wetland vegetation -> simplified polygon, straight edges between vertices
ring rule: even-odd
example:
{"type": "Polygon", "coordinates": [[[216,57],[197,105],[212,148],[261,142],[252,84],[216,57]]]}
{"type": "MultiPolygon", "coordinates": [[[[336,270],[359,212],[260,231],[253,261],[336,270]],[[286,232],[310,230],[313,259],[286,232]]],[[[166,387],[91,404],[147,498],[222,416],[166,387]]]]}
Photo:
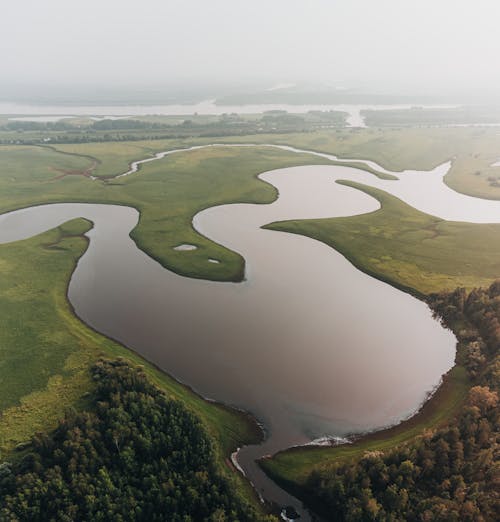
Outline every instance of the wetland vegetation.
{"type": "MultiPolygon", "coordinates": [[[[97,160],[102,169],[97,174],[109,176],[113,168],[120,167],[116,174],[127,168],[127,162],[142,149],[134,144],[105,146],[92,145],[83,154],[65,148],[64,153],[47,148],[8,146],[0,149],[0,170],[9,174],[0,177],[0,212],[44,203],[67,202],[107,203],[132,206],[141,212],[139,225],[132,233],[132,237],[141,248],[164,266],[182,275],[221,281],[237,281],[243,278],[244,261],[241,256],[209,240],[195,231],[192,226],[192,217],[204,208],[229,203],[270,203],[276,199],[277,193],[273,187],[257,179],[258,174],[269,169],[308,164],[329,163],[324,159],[267,148],[208,148],[170,156],[163,160],[143,165],[139,175],[123,177],[105,183],[88,179],[88,171],[97,160]],[[184,243],[195,245],[197,249],[188,254],[177,251],[173,248],[184,243]],[[208,263],[208,259],[218,259],[220,263],[208,263]],[[89,158],[89,153],[95,154],[96,160],[89,158]]],[[[161,144],[168,147],[171,142],[161,144]]]]}

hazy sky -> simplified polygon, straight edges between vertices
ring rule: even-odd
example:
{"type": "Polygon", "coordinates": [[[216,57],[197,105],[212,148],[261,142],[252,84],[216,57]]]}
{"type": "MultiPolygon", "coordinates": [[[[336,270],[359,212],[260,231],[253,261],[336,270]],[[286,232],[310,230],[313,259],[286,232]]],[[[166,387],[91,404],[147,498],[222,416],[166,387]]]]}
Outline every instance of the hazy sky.
{"type": "Polygon", "coordinates": [[[2,2],[0,17],[1,83],[95,84],[132,82],[137,84],[180,83],[187,80],[207,83],[260,81],[281,82],[334,82],[349,86],[371,83],[417,88],[449,85],[456,88],[500,88],[500,2],[496,0],[102,0],[19,0],[2,2]]]}

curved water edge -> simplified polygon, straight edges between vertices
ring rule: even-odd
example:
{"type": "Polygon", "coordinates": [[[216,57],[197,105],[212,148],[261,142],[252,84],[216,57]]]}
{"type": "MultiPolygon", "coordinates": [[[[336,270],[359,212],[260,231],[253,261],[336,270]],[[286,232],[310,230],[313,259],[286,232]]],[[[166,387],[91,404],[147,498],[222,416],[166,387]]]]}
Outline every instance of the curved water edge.
{"type": "MultiPolygon", "coordinates": [[[[129,166],[129,170],[121,174],[105,179],[116,179],[128,176],[139,171],[141,165],[164,158],[169,155],[208,148],[239,147],[264,147],[277,149],[295,153],[309,154],[315,156],[324,158],[330,161],[344,163],[347,165],[354,163],[361,164],[382,174],[393,177],[397,179],[396,173],[390,171],[370,160],[360,159],[341,158],[335,155],[307,149],[301,149],[291,146],[274,144],[242,143],[214,143],[205,145],[197,145],[185,148],[173,149],[156,153],[152,157],[140,160],[132,161],[129,166]]],[[[102,179],[92,176],[91,179],[96,180],[102,179]]]]}
{"type": "MultiPolygon", "coordinates": [[[[189,280],[168,272],[135,247],[127,234],[137,224],[138,212],[130,208],[87,204],[59,204],[34,207],[0,216],[0,241],[6,242],[31,236],[75,217],[85,217],[95,223],[87,253],[80,260],[71,280],[69,296],[78,316],[97,330],[122,342],[206,396],[243,406],[265,421],[271,433],[264,446],[246,448],[239,454],[240,462],[257,456],[326,435],[341,436],[349,432],[380,427],[397,421],[415,411],[427,392],[453,363],[454,338],[433,321],[425,305],[357,271],[340,254],[311,239],[259,229],[261,225],[275,220],[348,215],[376,210],[380,206],[373,198],[354,189],[331,183],[336,179],[349,179],[381,188],[422,209],[429,206],[444,216],[449,212],[447,201],[456,195],[441,182],[448,167],[444,165],[429,173],[407,171],[396,181],[381,180],[353,168],[328,166],[297,167],[264,173],[260,177],[278,188],[281,197],[271,205],[229,205],[203,210],[193,220],[194,227],[206,236],[239,252],[248,260],[249,279],[239,284],[189,280]],[[411,345],[400,360],[411,367],[406,357],[418,355],[415,368],[440,358],[433,375],[418,383],[404,378],[370,402],[377,384],[372,380],[369,396],[357,393],[358,383],[342,382],[334,394],[320,400],[307,385],[307,375],[318,376],[318,387],[329,383],[344,355],[341,344],[348,341],[351,333],[342,329],[342,324],[370,323],[371,314],[385,326],[374,330],[389,343],[398,344],[398,337],[387,338],[387,331],[402,321],[401,343],[419,320],[442,352],[435,348],[424,352],[411,345]],[[195,337],[171,327],[180,320],[181,329],[187,325],[173,308],[191,312],[188,324],[202,324],[195,337]],[[354,422],[362,413],[364,401],[379,413],[378,422],[367,410],[365,427],[354,422]],[[354,411],[354,420],[341,417],[345,407],[338,403],[338,391],[354,411]],[[299,317],[305,320],[304,331],[286,332],[299,317]],[[363,311],[358,295],[372,296],[373,304],[363,311]],[[343,313],[345,307],[356,313],[344,315],[331,330],[332,317],[343,313]],[[185,361],[180,361],[176,347],[191,347],[185,361]],[[312,274],[306,268],[313,257],[319,264],[318,274],[312,274]],[[390,403],[401,390],[407,390],[407,396],[398,402],[390,403]],[[227,381],[221,389],[209,380],[219,380],[222,374],[227,381]],[[441,196],[433,202],[428,193],[437,187],[441,196]],[[228,318],[231,332],[217,332],[217,326],[228,328],[228,318]],[[210,340],[210,358],[206,354],[207,334],[210,340]],[[320,345],[309,346],[317,336],[321,339],[320,345]],[[285,274],[275,268],[290,265],[285,274]],[[384,301],[386,313],[381,313],[379,301],[384,301]],[[130,319],[143,318],[140,326],[130,319]],[[250,343],[241,340],[241,335],[250,337],[250,343]],[[143,317],[145,310],[150,310],[152,317],[143,317]],[[235,357],[233,353],[242,343],[243,347],[235,357]],[[286,366],[290,359],[298,368],[286,366]],[[264,330],[257,336],[255,325],[264,330]],[[413,318],[405,324],[405,313],[413,318]],[[330,301],[332,296],[339,297],[339,302],[330,301]],[[274,358],[268,349],[279,352],[274,358]],[[416,389],[406,389],[412,381],[416,389]],[[337,276],[338,281],[330,281],[332,274],[337,276]],[[167,309],[168,317],[158,311],[167,309]],[[332,410],[337,410],[337,416],[331,417],[332,410]],[[272,309],[272,322],[267,312],[272,309]]],[[[466,217],[472,210],[469,200],[476,200],[475,222],[500,222],[499,203],[458,195],[466,217]]],[[[259,491],[264,486],[264,496],[271,499],[284,492],[255,473],[250,463],[244,467],[259,491]]],[[[388,347],[383,343],[375,347],[368,337],[365,341],[385,362],[388,347]]],[[[350,372],[366,385],[362,370],[353,366],[350,372]]],[[[376,364],[366,369],[370,374],[378,372],[376,364]]],[[[296,503],[288,496],[281,504],[296,503]]],[[[388,360],[398,357],[398,353],[391,353],[388,360]]],[[[362,362],[363,357],[358,351],[355,356],[362,362]]]]}

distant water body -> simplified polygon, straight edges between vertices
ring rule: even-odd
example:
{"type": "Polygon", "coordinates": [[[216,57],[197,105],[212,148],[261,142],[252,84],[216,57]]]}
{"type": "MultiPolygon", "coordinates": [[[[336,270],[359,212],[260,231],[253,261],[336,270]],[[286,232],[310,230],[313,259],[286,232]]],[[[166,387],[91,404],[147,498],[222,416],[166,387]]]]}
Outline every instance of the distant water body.
{"type": "MultiPolygon", "coordinates": [[[[65,117],[84,116],[102,116],[106,115],[121,116],[166,115],[191,116],[195,114],[204,115],[220,115],[226,113],[249,114],[258,114],[271,110],[284,110],[290,113],[306,113],[313,110],[326,111],[334,110],[348,113],[347,125],[353,127],[365,127],[364,119],[361,114],[361,110],[409,109],[413,105],[340,105],[336,104],[324,105],[312,104],[308,105],[276,104],[224,105],[217,105],[214,100],[207,100],[197,104],[187,105],[133,105],[111,106],[72,106],[50,105],[32,105],[12,103],[0,103],[0,114],[7,115],[16,115],[16,119],[22,115],[35,117],[36,119],[26,117],[25,119],[31,121],[56,121],[65,117]]],[[[427,104],[424,108],[451,107],[442,105],[436,106],[427,104]]]]}

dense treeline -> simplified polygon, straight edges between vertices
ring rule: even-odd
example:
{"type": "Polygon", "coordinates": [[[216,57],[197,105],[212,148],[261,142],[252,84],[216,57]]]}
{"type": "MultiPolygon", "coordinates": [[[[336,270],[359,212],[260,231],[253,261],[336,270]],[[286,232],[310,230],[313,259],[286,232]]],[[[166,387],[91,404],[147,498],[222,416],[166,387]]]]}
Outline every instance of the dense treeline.
{"type": "Polygon", "coordinates": [[[50,122],[46,122],[30,121],[18,120],[20,121],[10,121],[3,126],[1,130],[14,131],[43,131],[41,130],[50,131],[66,131],[75,129],[74,125],[72,125],[63,121],[50,122]]]}
{"type": "Polygon", "coordinates": [[[156,131],[149,129],[139,130],[89,131],[72,130],[61,134],[53,133],[29,133],[25,135],[21,134],[15,136],[9,135],[4,138],[0,132],[0,145],[23,145],[58,144],[95,143],[133,141],[180,139],[196,137],[207,138],[220,138],[238,136],[245,136],[251,134],[285,134],[299,132],[308,132],[308,129],[297,129],[241,127],[236,128],[216,127],[196,127],[189,124],[170,128],[169,132],[156,131]]]}
{"type": "Polygon", "coordinates": [[[147,380],[143,372],[120,361],[99,361],[92,370],[96,386],[93,408],[81,414],[67,415],[52,435],[39,434],[32,440],[32,450],[16,465],[0,465],[0,521],[141,521],[254,521],[262,519],[246,501],[236,496],[230,483],[218,470],[211,441],[198,419],[179,402],[168,398],[147,380]]]}
{"type": "Polygon", "coordinates": [[[459,416],[446,427],[428,432],[412,443],[387,452],[369,452],[356,462],[333,464],[313,472],[308,479],[307,493],[334,520],[357,521],[500,521],[500,498],[499,432],[500,422],[499,405],[500,365],[500,282],[496,282],[487,289],[476,289],[468,293],[462,288],[450,293],[433,294],[429,299],[430,306],[445,325],[453,329],[459,341],[457,362],[465,366],[473,384],[459,416]]]}
{"type": "Polygon", "coordinates": [[[309,132],[316,129],[331,128],[342,128],[345,124],[345,114],[337,111],[311,111],[305,114],[290,114],[285,111],[268,111],[258,118],[246,118],[233,113],[219,115],[216,120],[200,118],[196,116],[180,121],[153,121],[145,119],[135,119],[125,118],[111,119],[107,118],[89,123],[77,123],[65,119],[55,122],[44,122],[24,120],[9,121],[0,126],[0,144],[21,144],[30,145],[42,143],[76,143],[162,139],[172,139],[190,137],[219,137],[266,133],[278,133],[309,132]]]}
{"type": "Polygon", "coordinates": [[[3,126],[3,129],[9,131],[74,131],[80,128],[87,130],[125,130],[148,129],[162,129],[171,128],[172,125],[132,119],[122,118],[117,119],[106,119],[98,120],[88,124],[80,125],[76,125],[73,123],[62,120],[54,122],[43,122],[24,120],[14,121],[10,121],[3,126]]]}

